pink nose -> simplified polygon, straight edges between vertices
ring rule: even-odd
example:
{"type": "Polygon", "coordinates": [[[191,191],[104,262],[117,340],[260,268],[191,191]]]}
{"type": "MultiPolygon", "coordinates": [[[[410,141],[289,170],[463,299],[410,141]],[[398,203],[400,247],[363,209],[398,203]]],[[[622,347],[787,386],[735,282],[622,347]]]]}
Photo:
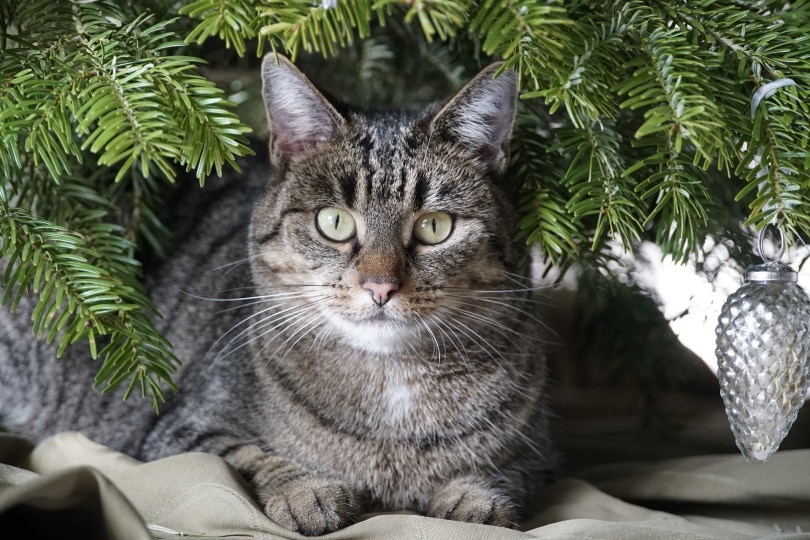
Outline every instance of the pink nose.
{"type": "Polygon", "coordinates": [[[362,288],[370,292],[372,299],[378,306],[382,306],[390,299],[390,295],[399,288],[398,282],[388,281],[379,282],[370,280],[367,280],[361,283],[362,288]]]}

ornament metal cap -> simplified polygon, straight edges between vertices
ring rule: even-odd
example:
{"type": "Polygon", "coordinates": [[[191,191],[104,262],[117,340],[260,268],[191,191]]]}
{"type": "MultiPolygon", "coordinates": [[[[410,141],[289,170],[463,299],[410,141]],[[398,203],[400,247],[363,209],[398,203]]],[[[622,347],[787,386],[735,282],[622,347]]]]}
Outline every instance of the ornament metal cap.
{"type": "Polygon", "coordinates": [[[746,270],[745,279],[748,282],[768,282],[772,281],[783,282],[798,282],[798,273],[788,266],[777,261],[770,261],[765,263],[750,267],[746,270]]]}

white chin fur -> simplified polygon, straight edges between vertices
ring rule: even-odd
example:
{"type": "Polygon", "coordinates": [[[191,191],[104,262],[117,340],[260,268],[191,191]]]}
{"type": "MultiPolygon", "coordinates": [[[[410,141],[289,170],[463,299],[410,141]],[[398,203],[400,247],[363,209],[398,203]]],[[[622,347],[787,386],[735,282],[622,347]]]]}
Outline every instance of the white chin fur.
{"type": "Polygon", "coordinates": [[[345,343],[352,347],[376,354],[388,354],[401,352],[412,347],[415,340],[419,340],[418,333],[404,325],[398,325],[390,322],[386,323],[369,322],[365,323],[356,323],[342,319],[333,321],[342,335],[345,343]]]}

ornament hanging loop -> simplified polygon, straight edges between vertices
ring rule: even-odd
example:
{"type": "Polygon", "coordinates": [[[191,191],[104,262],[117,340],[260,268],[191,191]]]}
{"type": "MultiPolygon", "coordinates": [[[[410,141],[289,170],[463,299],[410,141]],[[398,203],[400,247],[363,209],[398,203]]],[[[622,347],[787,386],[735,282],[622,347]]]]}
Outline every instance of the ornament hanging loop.
{"type": "Polygon", "coordinates": [[[786,265],[779,262],[785,251],[785,245],[784,236],[781,229],[777,226],[773,224],[769,224],[760,231],[758,239],[758,248],[760,256],[765,263],[747,268],[745,275],[746,282],[797,282],[799,276],[793,269],[786,265]],[[773,256],[767,256],[765,252],[765,239],[770,231],[774,231],[775,252],[772,253],[773,256]]]}
{"type": "Polygon", "coordinates": [[[757,246],[761,259],[765,262],[776,262],[780,260],[784,254],[785,250],[785,244],[784,235],[781,229],[772,223],[768,223],[759,233],[757,246]],[[777,236],[776,240],[776,251],[772,257],[766,256],[764,246],[766,235],[773,230],[777,236]]]}

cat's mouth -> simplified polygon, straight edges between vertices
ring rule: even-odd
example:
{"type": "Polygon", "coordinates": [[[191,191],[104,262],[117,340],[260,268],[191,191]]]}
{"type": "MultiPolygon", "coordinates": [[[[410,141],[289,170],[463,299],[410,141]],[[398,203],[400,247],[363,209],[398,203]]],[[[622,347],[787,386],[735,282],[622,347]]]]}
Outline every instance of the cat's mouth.
{"type": "Polygon", "coordinates": [[[403,323],[400,319],[381,309],[379,309],[370,315],[362,319],[361,322],[366,323],[403,323]]]}

